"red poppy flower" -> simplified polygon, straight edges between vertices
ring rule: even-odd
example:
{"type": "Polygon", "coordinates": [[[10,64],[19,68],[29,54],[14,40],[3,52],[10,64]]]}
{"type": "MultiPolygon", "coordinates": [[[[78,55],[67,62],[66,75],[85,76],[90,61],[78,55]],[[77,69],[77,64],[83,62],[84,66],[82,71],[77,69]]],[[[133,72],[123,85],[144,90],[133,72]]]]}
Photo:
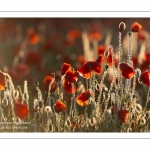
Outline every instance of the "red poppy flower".
{"type": "Polygon", "coordinates": [[[84,91],[86,92],[80,93],[82,94],[78,96],[76,100],[78,104],[78,105],[82,106],[86,106],[88,104],[89,100],[89,99],[91,96],[91,94],[89,90],[84,91]]]}
{"type": "Polygon", "coordinates": [[[18,74],[17,74],[16,70],[11,68],[11,69],[8,70],[8,73],[11,77],[13,81],[18,81],[18,82],[22,80],[24,78],[18,74]]]}
{"type": "Polygon", "coordinates": [[[26,119],[28,116],[29,110],[27,104],[23,104],[19,102],[19,99],[18,99],[14,101],[14,109],[15,115],[19,117],[21,119],[26,119]]]}
{"type": "MultiPolygon", "coordinates": [[[[48,91],[49,85],[52,80],[52,76],[48,75],[46,77],[45,75],[44,82],[44,90],[47,91],[48,91]]],[[[55,92],[56,88],[57,90],[57,84],[54,80],[54,83],[52,84],[50,92],[52,93],[55,92]]]]}
{"type": "Polygon", "coordinates": [[[25,59],[25,63],[27,63],[27,65],[35,65],[39,64],[42,60],[42,58],[38,52],[34,51],[29,51],[26,56],[25,59]]]}
{"type": "Polygon", "coordinates": [[[76,86],[74,84],[73,88],[74,86],[74,89],[72,89],[72,83],[66,80],[65,81],[64,79],[63,84],[65,91],[69,94],[73,94],[71,93],[76,92],[76,86]]]}
{"type": "Polygon", "coordinates": [[[65,80],[70,82],[74,82],[75,83],[78,79],[78,73],[79,72],[75,71],[68,70],[65,75],[65,80]]]}
{"type": "Polygon", "coordinates": [[[72,29],[74,30],[70,30],[67,35],[70,39],[74,39],[80,37],[81,34],[79,30],[72,29]]]}
{"type": "Polygon", "coordinates": [[[27,31],[27,35],[29,39],[29,43],[33,45],[38,43],[40,38],[40,37],[35,31],[33,28],[31,28],[27,31]]]}
{"type": "Polygon", "coordinates": [[[48,41],[47,41],[45,42],[44,42],[42,50],[46,52],[47,51],[51,50],[53,47],[54,46],[53,43],[52,43],[48,41]]]}
{"type": "Polygon", "coordinates": [[[120,108],[122,109],[118,110],[118,115],[119,119],[123,122],[121,123],[126,123],[129,113],[129,111],[125,108],[120,108]]]}
{"type": "Polygon", "coordinates": [[[103,55],[106,49],[106,46],[105,45],[102,45],[98,46],[98,47],[97,51],[98,49],[98,54],[101,55],[103,55]]]}
{"type": "Polygon", "coordinates": [[[67,109],[66,103],[65,105],[61,100],[56,100],[58,101],[54,104],[54,108],[57,113],[66,111],[67,109]]]}
{"type": "Polygon", "coordinates": [[[145,85],[150,86],[150,71],[148,70],[144,71],[140,76],[140,77],[142,81],[145,85]]]}
{"type": "Polygon", "coordinates": [[[67,39],[63,41],[63,44],[66,46],[72,46],[73,44],[73,40],[71,39],[67,39]]]}
{"type": "Polygon", "coordinates": [[[90,61],[91,62],[85,62],[83,66],[81,66],[78,70],[79,74],[83,77],[89,79],[93,76],[93,70],[94,72],[94,73],[99,74],[102,72],[102,68],[98,62],[94,62],[90,61]]]}
{"type": "Polygon", "coordinates": [[[63,63],[62,67],[61,68],[62,74],[63,76],[66,72],[66,71],[71,69],[71,65],[66,63],[63,63]]]}
{"type": "Polygon", "coordinates": [[[2,74],[4,73],[0,71],[0,90],[4,90],[6,82],[6,78],[4,74],[2,74]]]}
{"type": "Polygon", "coordinates": [[[93,41],[94,40],[98,40],[99,42],[102,38],[102,36],[100,32],[94,31],[96,32],[91,32],[88,37],[89,37],[89,40],[93,41]]]}
{"type": "Polygon", "coordinates": [[[121,22],[119,25],[119,30],[121,33],[124,29],[125,31],[126,26],[124,22],[121,22]]]}
{"type": "Polygon", "coordinates": [[[123,77],[127,79],[131,79],[134,75],[135,73],[133,68],[127,64],[125,63],[121,63],[119,67],[120,67],[120,71],[121,71],[123,77]]]}
{"type": "Polygon", "coordinates": [[[15,70],[18,75],[19,73],[19,75],[24,77],[25,76],[28,74],[30,69],[29,68],[25,63],[19,63],[21,64],[17,64],[15,67],[15,70]]]}
{"type": "Polygon", "coordinates": [[[131,26],[130,30],[133,32],[139,32],[142,28],[142,26],[137,22],[133,22],[135,23],[131,26]]]}

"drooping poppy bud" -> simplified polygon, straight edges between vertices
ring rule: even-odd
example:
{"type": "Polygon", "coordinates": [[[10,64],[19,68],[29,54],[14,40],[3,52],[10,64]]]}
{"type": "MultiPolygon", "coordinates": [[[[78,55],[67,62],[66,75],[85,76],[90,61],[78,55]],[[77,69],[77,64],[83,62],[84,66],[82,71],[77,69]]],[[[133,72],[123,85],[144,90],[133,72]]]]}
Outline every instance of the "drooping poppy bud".
{"type": "Polygon", "coordinates": [[[27,104],[23,104],[19,102],[19,99],[18,99],[14,101],[14,109],[15,115],[19,117],[21,119],[26,119],[28,116],[29,110],[27,104]]]}
{"type": "Polygon", "coordinates": [[[134,22],[134,25],[133,23],[130,29],[132,32],[139,32],[142,28],[142,27],[138,22],[134,22]]]}
{"type": "Polygon", "coordinates": [[[118,116],[122,123],[126,123],[129,113],[129,111],[125,108],[120,108],[122,109],[118,110],[118,116]]]}
{"type": "Polygon", "coordinates": [[[66,71],[71,69],[71,65],[67,63],[63,63],[62,67],[61,68],[62,75],[63,75],[67,72],[66,71]]]}
{"type": "Polygon", "coordinates": [[[57,101],[54,105],[55,112],[60,113],[58,112],[63,112],[67,110],[67,108],[66,104],[64,104],[61,100],[57,100],[57,101]]]}
{"type": "MultiPolygon", "coordinates": [[[[51,77],[53,76],[48,75],[46,77],[45,75],[44,82],[44,90],[47,91],[48,91],[50,82],[51,82],[53,78],[51,77]]],[[[57,88],[58,87],[56,82],[54,81],[52,85],[51,86],[51,90],[50,91],[51,93],[55,92],[55,91],[57,88]]]]}
{"type": "Polygon", "coordinates": [[[119,65],[120,69],[121,72],[123,77],[127,79],[130,79],[134,76],[135,72],[133,68],[127,64],[126,63],[122,63],[119,65]]]}
{"type": "Polygon", "coordinates": [[[91,94],[89,90],[86,91],[82,93],[80,93],[82,94],[78,96],[76,100],[76,101],[78,104],[78,105],[82,106],[86,106],[88,104],[89,100],[89,99],[91,96],[91,94]]]}
{"type": "Polygon", "coordinates": [[[65,80],[71,82],[75,83],[76,81],[77,83],[78,77],[78,72],[74,71],[68,70],[65,75],[65,80]]]}
{"type": "Polygon", "coordinates": [[[121,33],[124,29],[125,31],[126,26],[124,22],[121,22],[119,25],[119,30],[121,33]]]}
{"type": "Polygon", "coordinates": [[[4,74],[2,74],[4,73],[0,71],[0,90],[4,90],[6,82],[6,78],[4,74]]]}
{"type": "Polygon", "coordinates": [[[147,70],[143,72],[140,76],[141,81],[142,81],[145,85],[150,86],[150,71],[148,70],[147,70]]]}

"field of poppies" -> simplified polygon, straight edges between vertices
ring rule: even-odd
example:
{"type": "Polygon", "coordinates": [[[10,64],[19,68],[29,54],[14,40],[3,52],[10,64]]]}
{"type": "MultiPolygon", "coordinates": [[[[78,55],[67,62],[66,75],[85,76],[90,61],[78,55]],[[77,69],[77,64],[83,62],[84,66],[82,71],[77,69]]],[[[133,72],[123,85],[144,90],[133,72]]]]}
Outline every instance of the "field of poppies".
{"type": "Polygon", "coordinates": [[[149,42],[150,36],[150,22],[148,18],[6,18],[8,19],[1,18],[0,21],[0,132],[150,132],[150,95],[150,72],[149,68],[150,62],[150,46],[149,42]]]}

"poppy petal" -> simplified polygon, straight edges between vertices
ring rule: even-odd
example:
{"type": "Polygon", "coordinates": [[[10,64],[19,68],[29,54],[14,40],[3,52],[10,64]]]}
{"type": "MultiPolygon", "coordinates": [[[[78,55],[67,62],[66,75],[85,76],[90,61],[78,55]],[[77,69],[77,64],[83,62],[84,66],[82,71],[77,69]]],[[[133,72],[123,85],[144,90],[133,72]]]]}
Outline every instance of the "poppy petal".
{"type": "Polygon", "coordinates": [[[127,64],[125,63],[121,63],[119,67],[120,67],[120,71],[121,71],[123,77],[127,79],[131,79],[134,75],[135,73],[133,68],[127,64]]]}
{"type": "Polygon", "coordinates": [[[130,28],[132,32],[139,32],[142,28],[142,27],[138,22],[134,22],[134,24],[130,27],[132,28],[130,28]]]}
{"type": "Polygon", "coordinates": [[[93,70],[96,74],[100,74],[102,71],[102,67],[96,62],[95,62],[92,69],[93,69],[93,70]]]}
{"type": "Polygon", "coordinates": [[[142,81],[145,85],[150,86],[150,71],[148,70],[144,71],[140,76],[140,77],[142,81]]]}
{"type": "Polygon", "coordinates": [[[19,117],[21,119],[26,119],[28,116],[29,111],[28,108],[27,104],[23,104],[18,101],[18,99],[14,101],[14,109],[15,115],[19,117]]]}
{"type": "Polygon", "coordinates": [[[76,92],[76,86],[74,84],[73,88],[74,86],[74,89],[72,89],[72,83],[68,81],[64,80],[63,84],[65,91],[69,94],[73,94],[71,93],[76,92]],[[72,92],[72,90],[73,90],[73,91],[72,92]]]}
{"type": "Polygon", "coordinates": [[[94,62],[85,62],[83,66],[81,66],[78,70],[79,74],[83,77],[89,79],[92,77],[92,70],[94,62]]]}
{"type": "Polygon", "coordinates": [[[75,82],[73,83],[77,82],[78,78],[78,72],[69,70],[66,72],[65,79],[70,82],[75,82]]]}
{"type": "Polygon", "coordinates": [[[97,63],[102,64],[104,60],[104,59],[100,54],[98,58],[96,61],[97,63]]]}
{"type": "Polygon", "coordinates": [[[62,67],[61,68],[62,75],[63,75],[67,72],[66,71],[71,69],[71,65],[67,63],[63,63],[62,67]]]}
{"type": "MultiPolygon", "coordinates": [[[[49,75],[47,75],[44,79],[44,90],[47,91],[48,91],[49,85],[52,80],[53,77],[49,75]]],[[[57,84],[54,80],[54,83],[52,84],[50,92],[52,93],[55,92],[56,88],[57,90],[57,84]]]]}
{"type": "Polygon", "coordinates": [[[129,113],[130,112],[126,109],[124,108],[120,108],[122,109],[118,110],[118,115],[119,119],[123,122],[121,123],[126,123],[129,113]]]}
{"type": "Polygon", "coordinates": [[[64,104],[61,100],[57,100],[57,101],[54,105],[55,112],[60,113],[58,112],[63,112],[67,110],[66,104],[64,104]]]}
{"type": "Polygon", "coordinates": [[[82,94],[78,96],[76,100],[78,104],[78,105],[82,106],[86,106],[88,104],[89,100],[89,99],[91,96],[91,94],[89,90],[87,90],[87,91],[82,93],[82,94]]]}
{"type": "Polygon", "coordinates": [[[0,90],[4,90],[6,82],[6,78],[4,74],[0,71],[0,90]]]}

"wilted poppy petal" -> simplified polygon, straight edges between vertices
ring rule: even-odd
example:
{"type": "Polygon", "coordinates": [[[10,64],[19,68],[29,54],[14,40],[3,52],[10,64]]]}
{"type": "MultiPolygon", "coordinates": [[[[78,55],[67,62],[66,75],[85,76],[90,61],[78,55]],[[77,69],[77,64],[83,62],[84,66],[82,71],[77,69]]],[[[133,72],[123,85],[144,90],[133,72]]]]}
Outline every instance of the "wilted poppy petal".
{"type": "Polygon", "coordinates": [[[18,101],[18,99],[14,101],[14,109],[15,115],[19,117],[21,119],[26,119],[28,116],[29,111],[28,108],[27,104],[23,104],[18,101]]]}
{"type": "Polygon", "coordinates": [[[130,28],[132,32],[139,32],[142,28],[142,27],[138,22],[134,22],[134,24],[130,27],[132,28],[130,28]]]}
{"type": "Polygon", "coordinates": [[[78,72],[74,71],[68,70],[65,75],[65,80],[71,82],[75,82],[73,83],[77,82],[78,78],[78,72]]]}
{"type": "Polygon", "coordinates": [[[78,104],[78,105],[82,106],[86,106],[88,104],[89,100],[89,99],[91,96],[91,94],[89,90],[87,90],[87,91],[82,93],[82,94],[78,96],[76,100],[78,104]]]}
{"type": "Polygon", "coordinates": [[[64,80],[63,84],[65,91],[69,94],[73,94],[71,93],[76,92],[76,86],[74,84],[73,88],[74,86],[74,90],[72,87],[72,83],[68,81],[64,80]],[[73,91],[72,92],[72,90],[73,90],[73,91]]]}
{"type": "Polygon", "coordinates": [[[0,90],[4,90],[6,82],[6,78],[4,74],[0,71],[0,90]]]}
{"type": "Polygon", "coordinates": [[[133,68],[127,64],[125,63],[121,63],[119,67],[120,67],[120,71],[122,72],[122,76],[127,79],[131,79],[134,75],[135,73],[133,68]]]}
{"type": "Polygon", "coordinates": [[[140,76],[140,77],[142,81],[145,85],[150,86],[150,71],[148,70],[144,71],[140,76]]]}
{"type": "Polygon", "coordinates": [[[62,67],[61,68],[62,74],[63,76],[66,72],[66,71],[71,69],[71,65],[67,63],[63,63],[62,67]]]}
{"type": "Polygon", "coordinates": [[[54,108],[57,113],[66,111],[67,109],[66,104],[65,104],[60,100],[56,100],[58,101],[54,104],[54,108]]]}
{"type": "MultiPolygon", "coordinates": [[[[44,82],[44,90],[47,91],[48,91],[50,82],[52,81],[52,76],[48,75],[46,77],[45,75],[44,82]]],[[[52,84],[50,92],[52,93],[55,92],[56,88],[57,90],[57,84],[54,80],[54,83],[52,84]]]]}
{"type": "Polygon", "coordinates": [[[129,113],[130,112],[126,109],[124,108],[120,108],[122,109],[118,110],[118,115],[119,119],[123,122],[121,123],[126,123],[129,113]]]}

